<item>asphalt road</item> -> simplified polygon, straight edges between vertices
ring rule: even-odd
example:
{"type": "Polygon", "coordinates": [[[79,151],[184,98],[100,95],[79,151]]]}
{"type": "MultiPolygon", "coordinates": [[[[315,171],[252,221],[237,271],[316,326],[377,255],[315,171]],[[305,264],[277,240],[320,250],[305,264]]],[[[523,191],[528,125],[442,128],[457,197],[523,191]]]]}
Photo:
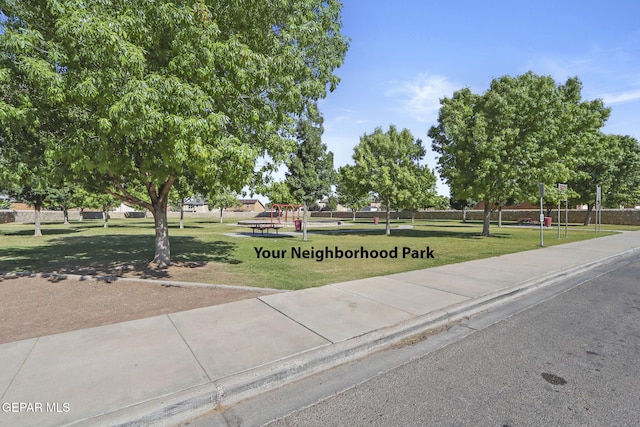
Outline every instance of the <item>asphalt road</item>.
{"type": "Polygon", "coordinates": [[[527,296],[454,326],[448,331],[430,335],[424,340],[378,353],[356,363],[346,365],[240,404],[205,419],[207,425],[259,425],[270,422],[269,427],[285,426],[565,426],[640,425],[640,322],[640,260],[630,258],[527,296]]]}

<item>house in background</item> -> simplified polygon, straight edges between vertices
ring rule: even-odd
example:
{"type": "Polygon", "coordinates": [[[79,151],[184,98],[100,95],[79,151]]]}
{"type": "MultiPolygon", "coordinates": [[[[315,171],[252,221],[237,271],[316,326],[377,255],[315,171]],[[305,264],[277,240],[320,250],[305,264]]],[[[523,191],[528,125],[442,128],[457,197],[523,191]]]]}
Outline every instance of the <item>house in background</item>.
{"type": "Polygon", "coordinates": [[[260,213],[266,211],[265,207],[261,201],[257,199],[239,199],[238,201],[241,205],[237,207],[228,208],[227,210],[237,212],[249,212],[260,213]]]}
{"type": "MultiPolygon", "coordinates": [[[[504,210],[534,210],[539,209],[539,205],[535,204],[526,201],[524,202],[518,202],[514,204],[510,205],[505,205],[501,208],[504,210]]],[[[484,202],[480,202],[471,208],[473,210],[484,210],[484,202]]]]}
{"type": "MultiPolygon", "coordinates": [[[[265,206],[257,199],[238,199],[238,205],[232,207],[228,207],[223,210],[233,212],[252,212],[259,213],[265,211],[265,206]]],[[[185,200],[183,207],[183,212],[200,213],[209,213],[209,207],[206,201],[201,198],[194,197],[185,200]]]]}
{"type": "MultiPolygon", "coordinates": [[[[326,198],[325,199],[318,201],[315,206],[318,210],[322,211],[329,210],[329,200],[330,199],[326,198]]],[[[339,204],[337,204],[335,211],[338,212],[344,212],[349,211],[351,210],[339,204]]]]}
{"type": "Polygon", "coordinates": [[[121,212],[126,213],[131,212],[135,212],[138,210],[124,203],[119,203],[121,204],[112,211],[117,212],[121,212]]]}
{"type": "Polygon", "coordinates": [[[10,203],[12,204],[11,205],[10,209],[13,210],[31,210],[35,209],[31,206],[25,203],[14,201],[10,203]]]}
{"type": "Polygon", "coordinates": [[[369,205],[369,206],[363,208],[362,211],[376,212],[382,210],[382,203],[380,202],[371,202],[369,205]]]}
{"type": "Polygon", "coordinates": [[[184,201],[183,208],[183,212],[204,213],[209,213],[209,208],[205,200],[200,198],[189,198],[184,201]]]}

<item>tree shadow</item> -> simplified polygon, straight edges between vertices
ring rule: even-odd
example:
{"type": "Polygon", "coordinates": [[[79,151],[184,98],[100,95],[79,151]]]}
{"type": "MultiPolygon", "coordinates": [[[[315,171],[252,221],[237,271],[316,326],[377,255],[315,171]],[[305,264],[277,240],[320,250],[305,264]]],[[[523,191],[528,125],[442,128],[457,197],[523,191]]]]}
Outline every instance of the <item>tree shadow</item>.
{"type": "Polygon", "coordinates": [[[6,273],[2,270],[0,273],[0,282],[19,279],[26,277],[33,277],[33,275],[27,274],[22,274],[6,273]]]}
{"type": "Polygon", "coordinates": [[[384,234],[384,229],[375,229],[356,229],[334,230],[326,230],[322,229],[316,230],[309,230],[308,232],[309,234],[332,235],[338,236],[342,235],[359,236],[364,236],[379,235],[384,234]]]}
{"type": "MultiPolygon", "coordinates": [[[[193,224],[193,223],[183,224],[183,229],[201,229],[205,228],[204,226],[196,225],[193,224]]],[[[172,230],[180,230],[179,224],[171,224],[170,222],[169,227],[169,229],[172,230]]]]}
{"type": "Polygon", "coordinates": [[[238,236],[236,237],[244,237],[263,238],[290,239],[295,237],[297,237],[289,234],[272,234],[268,233],[266,234],[262,234],[247,232],[238,232],[233,234],[238,236]]]}
{"type": "Polygon", "coordinates": [[[482,223],[472,223],[468,221],[465,223],[461,221],[458,223],[437,223],[437,222],[425,224],[417,224],[417,226],[422,226],[436,228],[470,228],[472,227],[477,228],[478,226],[482,226],[482,223]]]}
{"type": "MultiPolygon", "coordinates": [[[[126,220],[128,221],[132,221],[131,223],[127,222],[127,223],[121,221],[115,222],[109,221],[107,229],[130,229],[133,225],[138,229],[154,229],[154,223],[152,222],[141,220],[126,220]]],[[[81,229],[98,229],[105,228],[103,219],[86,219],[81,222],[76,222],[72,225],[81,229]]]]}
{"type": "MultiPolygon", "coordinates": [[[[84,231],[83,229],[71,228],[58,228],[50,229],[45,227],[47,226],[43,224],[41,230],[43,236],[48,236],[63,235],[72,234],[84,231]]],[[[34,228],[11,231],[5,231],[0,233],[0,235],[9,236],[33,236],[34,234],[35,226],[34,228]]]]}
{"type": "MultiPolygon", "coordinates": [[[[423,238],[446,238],[469,239],[482,239],[488,236],[482,236],[482,234],[476,230],[471,230],[467,231],[461,230],[457,231],[437,230],[404,229],[393,230],[392,228],[391,236],[423,238]]],[[[504,233],[491,233],[490,238],[512,238],[511,235],[504,233]]]]}
{"type": "MultiPolygon", "coordinates": [[[[437,230],[405,229],[396,229],[392,228],[390,237],[429,238],[445,238],[468,239],[480,239],[485,238],[476,229],[467,231],[463,230],[454,231],[450,230],[437,230]]],[[[333,230],[314,230],[313,234],[338,235],[343,235],[360,236],[364,237],[374,235],[384,235],[386,230],[377,228],[371,229],[333,230]]],[[[511,235],[503,233],[492,233],[490,237],[503,238],[511,238],[511,235]]]]}
{"type": "MultiPolygon", "coordinates": [[[[3,249],[2,270],[6,272],[39,272],[44,273],[109,276],[119,277],[128,273],[144,278],[166,278],[170,276],[168,269],[159,269],[149,262],[154,256],[154,235],[123,235],[89,236],[67,236],[52,240],[46,245],[34,247],[3,249]]],[[[204,265],[208,262],[218,262],[238,265],[241,261],[233,256],[237,244],[226,241],[205,242],[189,236],[171,236],[172,261],[174,266],[196,268],[204,265]]]]}
{"type": "MultiPolygon", "coordinates": [[[[119,220],[116,222],[109,222],[108,229],[129,229],[133,226],[139,229],[156,229],[152,219],[150,222],[149,219],[134,219],[119,220]]],[[[104,221],[91,219],[74,223],[73,225],[81,228],[94,229],[99,229],[104,227],[104,221]]],[[[169,230],[179,230],[179,220],[170,219],[169,224],[169,230]]],[[[205,227],[199,225],[195,225],[191,222],[184,224],[183,229],[200,229],[205,227]]]]}
{"type": "Polygon", "coordinates": [[[219,222],[219,218],[215,217],[217,218],[212,218],[215,220],[197,219],[191,219],[189,223],[196,224],[215,225],[233,225],[236,223],[234,222],[226,222],[226,221],[222,223],[219,222]]]}

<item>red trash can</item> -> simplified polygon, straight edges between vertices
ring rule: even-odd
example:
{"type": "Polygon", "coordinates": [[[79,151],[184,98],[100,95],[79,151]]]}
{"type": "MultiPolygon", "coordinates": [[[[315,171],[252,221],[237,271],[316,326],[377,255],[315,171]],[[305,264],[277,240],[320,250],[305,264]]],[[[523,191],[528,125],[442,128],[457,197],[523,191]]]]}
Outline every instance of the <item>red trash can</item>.
{"type": "Polygon", "coordinates": [[[551,227],[552,223],[552,217],[544,217],[544,226],[547,227],[551,227]]]}
{"type": "Polygon", "coordinates": [[[373,217],[373,219],[374,225],[378,225],[379,223],[379,217],[373,217]]]}
{"type": "Polygon", "coordinates": [[[302,220],[294,220],[295,231],[302,231],[302,220]]]}

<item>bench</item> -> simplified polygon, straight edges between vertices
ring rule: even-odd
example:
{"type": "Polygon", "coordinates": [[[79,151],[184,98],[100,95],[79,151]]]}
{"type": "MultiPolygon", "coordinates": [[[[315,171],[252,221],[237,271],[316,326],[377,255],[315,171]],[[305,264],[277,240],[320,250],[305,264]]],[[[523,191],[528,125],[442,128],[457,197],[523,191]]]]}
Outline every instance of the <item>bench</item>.
{"type": "Polygon", "coordinates": [[[248,226],[252,229],[252,234],[254,234],[256,229],[260,230],[263,235],[265,230],[267,230],[267,234],[268,234],[270,229],[274,229],[276,232],[276,234],[278,234],[278,230],[284,226],[282,224],[274,223],[255,223],[248,226]]]}
{"type": "Polygon", "coordinates": [[[536,221],[532,218],[522,218],[516,221],[518,225],[529,224],[538,225],[540,221],[536,221]]]}

